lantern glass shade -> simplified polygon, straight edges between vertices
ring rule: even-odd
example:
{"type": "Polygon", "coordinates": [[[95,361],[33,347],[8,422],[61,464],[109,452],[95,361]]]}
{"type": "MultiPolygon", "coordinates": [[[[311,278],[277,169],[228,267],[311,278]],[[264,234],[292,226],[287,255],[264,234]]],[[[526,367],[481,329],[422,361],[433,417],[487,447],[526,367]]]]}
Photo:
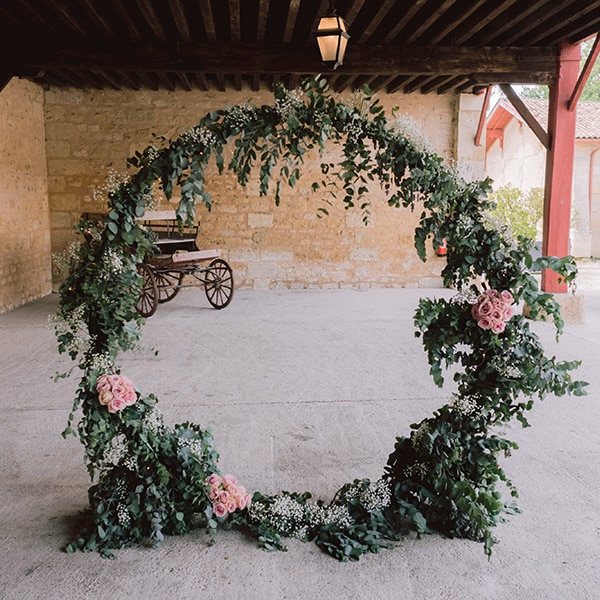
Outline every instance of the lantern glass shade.
{"type": "Polygon", "coordinates": [[[323,63],[330,68],[334,69],[343,64],[343,60],[345,53],[348,39],[350,37],[346,30],[345,24],[342,18],[336,15],[328,15],[320,19],[315,33],[323,63]]]}

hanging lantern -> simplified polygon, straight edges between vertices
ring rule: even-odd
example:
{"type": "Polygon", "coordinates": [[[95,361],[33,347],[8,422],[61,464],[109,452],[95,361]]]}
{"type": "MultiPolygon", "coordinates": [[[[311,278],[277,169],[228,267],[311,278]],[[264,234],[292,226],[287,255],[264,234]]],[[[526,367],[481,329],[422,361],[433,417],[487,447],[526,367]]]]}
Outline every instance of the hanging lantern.
{"type": "Polygon", "coordinates": [[[347,41],[350,37],[346,30],[346,26],[344,20],[338,16],[333,4],[333,0],[330,0],[330,5],[326,15],[322,16],[319,20],[315,33],[322,61],[327,67],[333,70],[343,64],[343,59],[346,51],[347,41]]]}

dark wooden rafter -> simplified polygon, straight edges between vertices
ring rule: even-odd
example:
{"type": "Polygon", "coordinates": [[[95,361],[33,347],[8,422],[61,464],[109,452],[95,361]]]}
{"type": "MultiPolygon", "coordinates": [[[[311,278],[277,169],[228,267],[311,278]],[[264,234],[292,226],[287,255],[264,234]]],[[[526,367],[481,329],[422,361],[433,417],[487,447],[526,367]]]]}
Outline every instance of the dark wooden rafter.
{"type": "MultiPolygon", "coordinates": [[[[484,28],[495,21],[495,19],[509,10],[519,0],[503,0],[495,4],[496,5],[490,11],[487,4],[483,5],[481,9],[472,15],[472,17],[461,24],[462,25],[450,38],[449,42],[458,45],[468,42],[484,28]]],[[[440,40],[440,43],[446,43],[446,40],[440,40]]]]}
{"type": "Polygon", "coordinates": [[[133,40],[138,40],[142,39],[137,24],[129,11],[124,6],[121,0],[106,0],[112,7],[120,23],[124,25],[127,31],[129,38],[133,40]]]}
{"type": "Polygon", "coordinates": [[[157,76],[161,83],[164,87],[166,89],[169,91],[175,91],[175,85],[171,78],[165,73],[163,72],[157,72],[157,76]]]}
{"type": "Polygon", "coordinates": [[[258,8],[257,29],[257,42],[261,43],[265,41],[266,37],[267,26],[269,9],[269,0],[260,0],[258,8]]]}
{"type": "MultiPolygon", "coordinates": [[[[423,16],[420,21],[416,23],[413,26],[412,32],[403,40],[403,44],[409,45],[416,42],[425,31],[432,26],[432,20],[427,18],[426,16],[423,16]]],[[[446,11],[454,5],[457,0],[444,0],[437,9],[436,14],[442,18],[446,11]]]]}
{"type": "Polygon", "coordinates": [[[444,21],[438,31],[430,37],[428,37],[428,44],[436,44],[438,43],[459,27],[486,3],[486,0],[478,0],[472,2],[470,6],[465,8],[461,6],[462,10],[459,18],[449,18],[444,21]]]}
{"type": "Polygon", "coordinates": [[[140,81],[138,76],[134,73],[129,73],[124,71],[120,71],[118,75],[128,89],[139,90],[141,89],[140,81]]]}
{"type": "Polygon", "coordinates": [[[419,87],[419,91],[423,94],[427,94],[438,88],[438,86],[447,81],[449,78],[445,76],[434,76],[429,78],[429,81],[423,82],[421,86],[419,87]]]}
{"type": "Polygon", "coordinates": [[[550,149],[551,141],[549,135],[529,110],[518,95],[510,85],[506,84],[503,84],[499,87],[510,102],[546,149],[550,149]]]}
{"type": "MultiPolygon", "coordinates": [[[[507,35],[502,37],[503,43],[510,44],[516,43],[519,40],[530,40],[541,35],[546,36],[558,29],[573,18],[573,10],[560,5],[545,6],[540,9],[544,12],[544,20],[541,21],[538,14],[533,13],[526,23],[521,22],[510,30],[507,35]]],[[[586,12],[590,7],[581,9],[582,12],[586,12]]]]}
{"type": "Polygon", "coordinates": [[[240,0],[228,0],[229,5],[230,27],[230,32],[231,42],[238,45],[241,41],[241,25],[240,4],[240,0]]]}
{"type": "Polygon", "coordinates": [[[401,76],[395,77],[392,81],[387,84],[386,89],[387,93],[391,94],[401,89],[404,84],[409,82],[413,80],[415,76],[409,77],[411,76],[401,76]]]}
{"type": "MultiPolygon", "coordinates": [[[[42,0],[43,3],[50,4],[52,8],[56,11],[62,23],[67,26],[68,29],[80,35],[85,36],[87,32],[81,23],[77,16],[72,14],[72,8],[63,0],[42,0]]],[[[39,12],[39,5],[37,9],[39,12]]]]}
{"type": "Polygon", "coordinates": [[[531,21],[531,16],[537,9],[546,4],[546,0],[531,0],[525,8],[521,5],[512,7],[508,12],[510,15],[503,24],[490,24],[477,36],[474,39],[478,44],[485,45],[495,39],[502,38],[503,34],[513,28],[524,26],[531,21]]]}
{"type": "Polygon", "coordinates": [[[342,15],[348,27],[351,28],[356,18],[363,7],[366,0],[352,0],[352,2],[344,15],[342,15]]]}
{"type": "Polygon", "coordinates": [[[193,75],[197,83],[197,87],[201,90],[203,91],[207,91],[209,90],[209,86],[206,78],[204,74],[202,73],[194,73],[193,75]]]}
{"type": "Polygon", "coordinates": [[[406,7],[406,10],[403,15],[382,41],[382,45],[391,44],[418,11],[425,4],[426,0],[416,0],[406,7]]]}
{"type": "Polygon", "coordinates": [[[292,38],[298,15],[298,11],[300,6],[301,0],[290,0],[290,3],[287,17],[283,37],[283,44],[289,44],[292,40],[292,38]]]}
{"type": "Polygon", "coordinates": [[[115,90],[120,91],[123,89],[123,85],[119,77],[114,74],[113,72],[109,71],[101,71],[103,72],[94,74],[102,81],[106,81],[109,87],[115,90]]]}
{"type": "Polygon", "coordinates": [[[153,34],[157,39],[165,41],[167,40],[167,36],[164,30],[161,20],[156,11],[152,2],[148,2],[147,0],[135,0],[140,11],[153,34]]]}
{"type": "Polygon", "coordinates": [[[177,72],[176,75],[184,90],[187,91],[191,91],[193,88],[192,84],[187,74],[183,72],[177,72]]]}
{"type": "Polygon", "coordinates": [[[389,11],[395,3],[395,0],[384,0],[380,8],[370,22],[366,26],[361,35],[358,41],[359,44],[363,44],[369,40],[369,39],[384,19],[389,11]]]}
{"type": "Polygon", "coordinates": [[[217,39],[215,24],[210,0],[199,0],[199,5],[202,18],[204,25],[206,35],[208,43],[216,43],[217,39]]]}
{"type": "Polygon", "coordinates": [[[93,0],[81,0],[81,9],[86,13],[88,17],[99,29],[102,35],[112,36],[114,33],[109,21],[99,9],[97,3],[93,2],[93,0]]]}
{"type": "Polygon", "coordinates": [[[456,88],[464,92],[464,85],[468,84],[472,81],[470,77],[460,75],[462,76],[451,77],[444,83],[437,87],[437,94],[443,94],[447,93],[456,88]]]}
{"type": "Polygon", "coordinates": [[[26,32],[28,21],[31,21],[35,26],[41,30],[45,28],[49,33],[58,37],[62,32],[55,27],[54,23],[49,23],[41,16],[39,7],[33,6],[30,0],[24,0],[20,3],[22,9],[24,9],[26,13],[25,18],[19,20],[19,24],[26,32]]]}
{"type": "MultiPolygon", "coordinates": [[[[568,37],[575,37],[575,31],[586,31],[586,25],[590,27],[592,33],[597,33],[600,29],[600,3],[595,9],[593,14],[587,13],[582,16],[580,14],[572,15],[561,23],[557,23],[547,31],[538,27],[538,34],[532,37],[536,39],[544,40],[548,39],[553,40],[553,43],[557,43],[560,36],[557,37],[556,32],[560,31],[563,32],[571,26],[573,34],[568,37]]],[[[583,35],[572,42],[578,42],[590,36],[583,35]]]]}
{"type": "Polygon", "coordinates": [[[179,35],[183,41],[189,43],[191,40],[190,32],[188,22],[184,8],[180,0],[168,0],[169,7],[179,35]]]}

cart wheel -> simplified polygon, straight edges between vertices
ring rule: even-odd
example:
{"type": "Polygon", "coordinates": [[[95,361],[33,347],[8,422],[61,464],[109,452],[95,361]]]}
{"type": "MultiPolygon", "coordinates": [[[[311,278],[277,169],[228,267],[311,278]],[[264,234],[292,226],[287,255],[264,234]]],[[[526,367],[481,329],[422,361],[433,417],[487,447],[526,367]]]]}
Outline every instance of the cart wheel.
{"type": "Polygon", "coordinates": [[[158,303],[164,303],[170,301],[178,294],[180,286],[184,276],[184,273],[179,271],[169,271],[167,272],[155,272],[154,275],[156,281],[158,292],[158,303]]]}
{"type": "Polygon", "coordinates": [[[143,317],[150,317],[155,313],[158,305],[158,292],[155,277],[151,269],[145,263],[139,263],[137,266],[137,271],[143,278],[142,286],[138,300],[135,307],[139,314],[143,317]]]}
{"type": "Polygon", "coordinates": [[[215,259],[210,264],[206,273],[205,291],[208,301],[214,308],[219,309],[225,308],[230,302],[233,296],[234,290],[233,274],[232,270],[226,261],[222,259],[215,259]]]}

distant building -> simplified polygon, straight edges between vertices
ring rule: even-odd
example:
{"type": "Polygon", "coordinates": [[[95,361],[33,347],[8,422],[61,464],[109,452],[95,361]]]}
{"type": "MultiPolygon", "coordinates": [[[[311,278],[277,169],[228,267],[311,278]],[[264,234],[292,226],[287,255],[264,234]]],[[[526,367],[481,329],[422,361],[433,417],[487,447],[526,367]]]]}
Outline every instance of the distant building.
{"type": "MultiPolygon", "coordinates": [[[[575,148],[571,226],[571,253],[578,257],[600,257],[600,102],[579,102],[577,106],[577,119],[575,148]]],[[[526,192],[533,187],[544,187],[546,153],[543,146],[507,99],[499,100],[490,113],[486,126],[486,174],[494,180],[494,190],[510,183],[526,192]]],[[[547,130],[548,101],[541,99],[523,99],[525,105],[543,127],[547,130]]]]}

